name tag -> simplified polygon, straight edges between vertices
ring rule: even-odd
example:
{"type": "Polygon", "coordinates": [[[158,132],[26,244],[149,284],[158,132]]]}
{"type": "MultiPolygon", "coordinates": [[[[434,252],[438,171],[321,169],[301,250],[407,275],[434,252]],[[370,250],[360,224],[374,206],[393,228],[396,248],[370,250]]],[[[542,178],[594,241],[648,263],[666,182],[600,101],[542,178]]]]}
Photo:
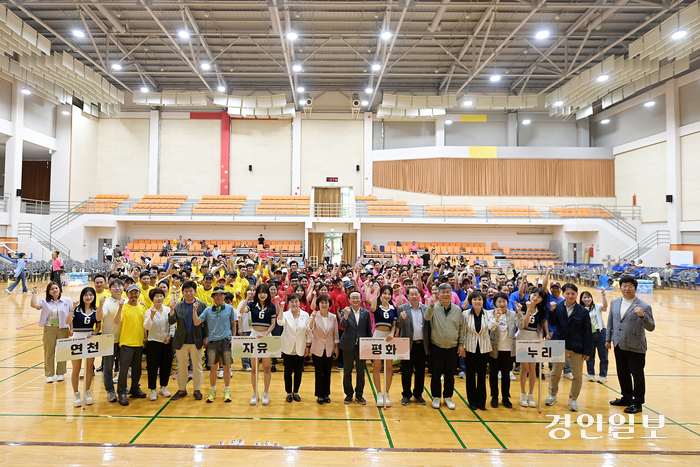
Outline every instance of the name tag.
{"type": "Polygon", "coordinates": [[[52,318],[51,321],[51,326],[54,327],[58,327],[59,325],[58,318],[52,318]]]}

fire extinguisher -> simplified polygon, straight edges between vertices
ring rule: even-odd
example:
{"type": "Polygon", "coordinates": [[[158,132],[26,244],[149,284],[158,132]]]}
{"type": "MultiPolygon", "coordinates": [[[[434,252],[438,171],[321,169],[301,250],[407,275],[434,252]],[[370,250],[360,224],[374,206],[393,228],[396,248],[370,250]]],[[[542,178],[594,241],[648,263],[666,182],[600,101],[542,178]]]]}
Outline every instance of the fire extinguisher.
{"type": "Polygon", "coordinates": [[[636,194],[634,194],[633,197],[633,206],[636,206],[636,202],[637,198],[636,199],[636,194]]]}
{"type": "Polygon", "coordinates": [[[594,257],[594,249],[593,244],[590,248],[590,252],[589,257],[592,258],[594,257]]]}

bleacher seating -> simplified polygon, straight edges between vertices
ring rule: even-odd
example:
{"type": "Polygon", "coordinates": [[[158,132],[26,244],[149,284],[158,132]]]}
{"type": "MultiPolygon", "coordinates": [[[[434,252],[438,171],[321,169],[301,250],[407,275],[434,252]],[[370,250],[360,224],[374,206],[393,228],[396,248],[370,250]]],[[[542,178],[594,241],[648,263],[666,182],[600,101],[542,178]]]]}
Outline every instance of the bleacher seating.
{"type": "Polygon", "coordinates": [[[256,210],[256,214],[296,215],[310,215],[310,196],[263,196],[256,210]]]}
{"type": "Polygon", "coordinates": [[[515,216],[532,217],[541,217],[541,213],[534,208],[528,207],[488,207],[487,210],[491,216],[511,217],[515,216]]]}
{"type": "Polygon", "coordinates": [[[115,194],[99,194],[91,198],[76,209],[76,212],[91,213],[110,213],[120,205],[124,201],[129,198],[129,195],[115,194]]]}
{"type": "Polygon", "coordinates": [[[204,195],[193,209],[193,214],[239,214],[247,198],[245,195],[204,195]]]}
{"type": "Polygon", "coordinates": [[[613,214],[603,208],[598,208],[562,207],[551,207],[549,212],[555,213],[559,217],[572,217],[576,218],[585,217],[613,217],[613,214]]]}
{"type": "Polygon", "coordinates": [[[401,215],[406,216],[410,216],[411,212],[406,201],[399,201],[374,200],[366,202],[369,215],[375,215],[379,216],[383,215],[390,216],[401,215]]]}
{"type": "Polygon", "coordinates": [[[378,197],[374,196],[355,196],[355,200],[358,201],[376,201],[378,197]]]}
{"type": "MultiPolygon", "coordinates": [[[[135,239],[126,246],[131,252],[131,258],[139,261],[141,256],[148,256],[152,258],[152,263],[158,265],[164,263],[168,259],[159,256],[166,239],[135,239]]],[[[257,239],[247,240],[233,240],[214,239],[205,241],[211,252],[216,244],[222,252],[228,254],[232,249],[249,248],[260,251],[265,249],[259,245],[257,239]]],[[[271,251],[286,253],[292,255],[302,253],[302,240],[267,240],[266,244],[271,251]]],[[[202,256],[204,249],[201,245],[201,239],[197,240],[192,239],[193,244],[189,246],[185,252],[185,257],[191,258],[197,256],[202,256]]],[[[178,239],[170,239],[171,246],[176,245],[178,239]]],[[[173,249],[170,253],[174,253],[173,249]]]]}
{"type": "Polygon", "coordinates": [[[475,216],[477,215],[473,208],[468,206],[425,206],[426,215],[431,216],[455,216],[459,217],[468,216],[475,216]]]}
{"type": "Polygon", "coordinates": [[[142,213],[146,214],[151,213],[175,213],[187,199],[187,195],[146,195],[130,208],[129,213],[142,213]]]}

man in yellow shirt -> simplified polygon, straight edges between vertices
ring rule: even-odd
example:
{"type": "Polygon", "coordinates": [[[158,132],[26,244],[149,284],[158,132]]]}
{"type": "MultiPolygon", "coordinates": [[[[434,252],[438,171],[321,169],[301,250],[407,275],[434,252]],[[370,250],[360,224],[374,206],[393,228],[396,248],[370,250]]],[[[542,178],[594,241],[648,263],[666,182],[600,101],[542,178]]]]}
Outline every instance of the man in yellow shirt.
{"type": "Polygon", "coordinates": [[[214,302],[212,297],[214,276],[210,273],[207,273],[204,275],[202,287],[198,287],[196,293],[196,298],[201,301],[205,303],[207,307],[212,306],[214,302]]]}
{"type": "Polygon", "coordinates": [[[140,282],[141,296],[139,300],[143,302],[146,305],[147,309],[152,308],[153,304],[149,297],[149,293],[151,289],[155,288],[155,284],[151,285],[151,279],[149,271],[145,271],[140,274],[140,282]]]}
{"type": "Polygon", "coordinates": [[[225,291],[233,294],[234,298],[232,302],[232,306],[236,309],[245,295],[248,285],[248,280],[239,277],[237,271],[231,271],[227,273],[226,278],[225,291]]]}
{"type": "Polygon", "coordinates": [[[106,288],[107,284],[105,276],[101,274],[96,274],[93,279],[94,284],[96,293],[95,302],[99,304],[99,300],[103,295],[107,300],[111,295],[110,289],[106,288]]]}
{"type": "Polygon", "coordinates": [[[142,292],[138,285],[133,284],[126,288],[129,301],[120,308],[114,319],[115,325],[121,323],[120,346],[120,367],[117,390],[120,405],[125,406],[129,405],[126,392],[128,370],[131,368],[131,378],[130,395],[134,398],[145,398],[146,394],[140,389],[141,365],[145,335],[145,330],[143,325],[145,313],[147,309],[143,302],[138,302],[142,292]]]}

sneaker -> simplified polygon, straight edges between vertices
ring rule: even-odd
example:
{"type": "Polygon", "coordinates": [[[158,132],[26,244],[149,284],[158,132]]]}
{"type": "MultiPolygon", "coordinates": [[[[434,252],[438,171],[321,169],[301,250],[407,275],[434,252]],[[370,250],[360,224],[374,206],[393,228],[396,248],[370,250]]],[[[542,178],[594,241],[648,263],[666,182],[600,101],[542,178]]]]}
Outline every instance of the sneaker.
{"type": "Polygon", "coordinates": [[[366,405],[366,400],[363,396],[359,395],[356,395],[355,400],[361,405],[366,405]]]}
{"type": "Polygon", "coordinates": [[[391,403],[389,395],[389,393],[385,393],[384,396],[385,406],[387,407],[391,407],[391,403]]]}
{"type": "Polygon", "coordinates": [[[407,397],[402,397],[401,402],[401,404],[405,406],[409,405],[410,399],[407,397]]]}
{"type": "Polygon", "coordinates": [[[193,393],[195,400],[202,400],[203,396],[200,390],[195,390],[193,393]]]}
{"type": "Polygon", "coordinates": [[[452,400],[452,398],[445,398],[444,401],[447,408],[451,410],[455,410],[457,408],[452,400]]]}
{"type": "Polygon", "coordinates": [[[510,371],[509,376],[511,381],[515,381],[516,380],[516,376],[514,375],[513,371],[510,371]]]}
{"type": "Polygon", "coordinates": [[[85,405],[92,405],[93,403],[93,398],[91,394],[91,390],[86,390],[85,397],[85,405]]]}
{"type": "Polygon", "coordinates": [[[382,407],[384,404],[384,394],[380,392],[381,393],[377,393],[377,399],[376,403],[378,407],[382,407]]]}
{"type": "Polygon", "coordinates": [[[579,408],[578,409],[577,401],[572,399],[569,399],[569,407],[570,411],[574,412],[578,412],[579,408]]]}
{"type": "Polygon", "coordinates": [[[122,394],[120,395],[119,396],[119,404],[123,406],[128,406],[129,404],[128,398],[127,398],[126,394],[122,394]]]}
{"type": "Polygon", "coordinates": [[[557,397],[550,394],[551,395],[548,395],[545,401],[545,405],[550,406],[551,406],[557,402],[557,397]]]}
{"type": "Polygon", "coordinates": [[[223,379],[224,374],[223,373],[223,368],[219,368],[218,372],[217,373],[217,378],[219,379],[223,379]]]}
{"type": "Polygon", "coordinates": [[[154,401],[158,400],[157,399],[157,391],[154,389],[150,391],[149,400],[154,401]]]}
{"type": "Polygon", "coordinates": [[[253,406],[257,405],[257,394],[254,393],[250,401],[250,405],[253,406]]]}
{"type": "Polygon", "coordinates": [[[164,397],[168,398],[171,397],[171,394],[166,387],[161,387],[159,391],[159,394],[164,397]]]}
{"type": "Polygon", "coordinates": [[[53,376],[50,376],[46,378],[46,383],[49,384],[53,383],[54,381],[54,380],[53,376]]]}
{"type": "Polygon", "coordinates": [[[607,380],[607,378],[603,376],[600,376],[597,381],[597,382],[602,384],[606,382],[607,380]]]}
{"type": "Polygon", "coordinates": [[[511,409],[513,406],[509,399],[505,398],[502,401],[504,407],[511,409]]]}
{"type": "Polygon", "coordinates": [[[419,396],[415,397],[414,395],[414,400],[421,405],[426,405],[426,401],[425,400],[422,396],[419,396]]]}
{"type": "Polygon", "coordinates": [[[252,367],[250,366],[245,366],[244,369],[244,371],[251,372],[252,372],[252,367]]]}
{"type": "Polygon", "coordinates": [[[440,399],[436,398],[434,398],[432,402],[432,408],[437,409],[441,408],[440,407],[440,399]]]}
{"type": "Polygon", "coordinates": [[[595,375],[593,375],[589,374],[588,376],[587,374],[588,381],[591,382],[595,382],[595,375]]]}
{"type": "Polygon", "coordinates": [[[277,370],[276,365],[272,365],[271,370],[271,372],[277,372],[277,370]]]}
{"type": "Polygon", "coordinates": [[[171,400],[174,401],[180,400],[181,399],[186,396],[187,396],[187,392],[184,390],[179,390],[172,398],[171,400]]]}
{"type": "Polygon", "coordinates": [[[82,402],[81,393],[79,392],[75,392],[74,394],[73,403],[74,407],[80,407],[82,406],[82,402]]]}
{"type": "Polygon", "coordinates": [[[528,398],[527,394],[523,393],[521,393],[520,400],[520,406],[524,407],[528,407],[528,398]]]}
{"type": "Polygon", "coordinates": [[[116,402],[117,400],[117,396],[115,392],[113,391],[111,391],[107,393],[107,396],[108,402],[116,402]]]}
{"type": "Polygon", "coordinates": [[[502,377],[501,371],[499,371],[498,374],[498,379],[500,380],[502,377]]]}
{"type": "Polygon", "coordinates": [[[262,398],[262,405],[266,406],[267,405],[269,404],[269,394],[266,392],[264,392],[262,398]]]}
{"type": "Polygon", "coordinates": [[[63,382],[65,379],[64,375],[58,375],[56,379],[57,382],[63,382]]]}
{"type": "Polygon", "coordinates": [[[341,363],[342,364],[338,364],[338,370],[340,370],[344,369],[344,365],[341,363]]]}
{"type": "Polygon", "coordinates": [[[216,391],[213,389],[212,389],[206,400],[207,403],[213,403],[214,400],[216,396],[216,391]]]}
{"type": "Polygon", "coordinates": [[[440,377],[441,381],[444,381],[444,375],[441,375],[440,377]]]}
{"type": "Polygon", "coordinates": [[[227,403],[232,401],[231,394],[230,395],[230,390],[225,390],[224,393],[224,402],[227,403]]]}
{"type": "Polygon", "coordinates": [[[461,379],[465,379],[465,375],[466,376],[464,371],[460,371],[458,377],[461,379]]]}
{"type": "MultiPolygon", "coordinates": [[[[528,394],[527,397],[528,406],[532,408],[536,408],[537,406],[536,402],[535,402],[533,394],[528,394]]],[[[556,402],[556,399],[555,400],[556,402]]]]}
{"type": "Polygon", "coordinates": [[[573,380],[573,374],[571,373],[564,373],[564,377],[570,380],[573,380]]]}
{"type": "Polygon", "coordinates": [[[113,378],[113,384],[118,384],[118,372],[113,378]]]}
{"type": "Polygon", "coordinates": [[[351,403],[353,399],[353,397],[351,396],[347,396],[344,400],[344,404],[347,405],[351,403]]]}
{"type": "Polygon", "coordinates": [[[493,408],[497,408],[498,406],[498,399],[497,397],[493,397],[491,401],[491,407],[493,408]]]}

